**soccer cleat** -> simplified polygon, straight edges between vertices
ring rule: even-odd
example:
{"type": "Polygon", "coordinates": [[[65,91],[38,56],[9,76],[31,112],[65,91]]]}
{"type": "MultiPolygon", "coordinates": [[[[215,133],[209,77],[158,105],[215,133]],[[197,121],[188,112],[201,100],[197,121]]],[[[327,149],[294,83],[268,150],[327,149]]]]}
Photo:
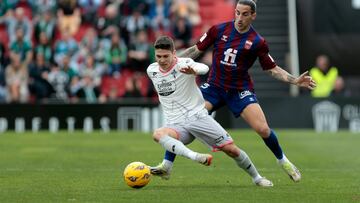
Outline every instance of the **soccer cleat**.
{"type": "Polygon", "coordinates": [[[286,161],[280,164],[283,169],[289,176],[294,182],[299,182],[301,178],[301,174],[300,172],[290,161],[286,160],[286,161]]]}
{"type": "Polygon", "coordinates": [[[198,162],[206,166],[210,166],[213,158],[213,156],[209,154],[199,154],[201,153],[197,154],[196,159],[198,162]]]}
{"type": "Polygon", "coordinates": [[[152,175],[161,177],[162,179],[169,180],[170,178],[170,169],[166,169],[163,163],[161,163],[156,166],[152,167],[150,167],[150,172],[152,175]]]}
{"type": "Polygon", "coordinates": [[[264,177],[260,178],[258,180],[254,181],[255,184],[260,187],[272,187],[273,185],[273,183],[269,180],[264,177]]]}

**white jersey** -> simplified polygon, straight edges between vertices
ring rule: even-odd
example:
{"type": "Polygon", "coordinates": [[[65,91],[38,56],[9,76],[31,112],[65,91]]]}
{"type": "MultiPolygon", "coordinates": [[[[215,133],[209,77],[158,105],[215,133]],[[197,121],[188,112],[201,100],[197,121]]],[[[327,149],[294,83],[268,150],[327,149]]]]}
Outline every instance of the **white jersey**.
{"type": "Polygon", "coordinates": [[[206,111],[205,106],[205,101],[200,90],[196,84],[195,75],[191,74],[185,74],[180,72],[180,68],[186,67],[188,66],[193,67],[200,63],[195,62],[190,58],[177,58],[175,65],[165,72],[161,69],[157,62],[150,65],[147,69],[147,73],[153,84],[158,94],[160,102],[162,105],[164,112],[166,123],[171,124],[183,122],[192,116],[202,111],[206,111]]]}

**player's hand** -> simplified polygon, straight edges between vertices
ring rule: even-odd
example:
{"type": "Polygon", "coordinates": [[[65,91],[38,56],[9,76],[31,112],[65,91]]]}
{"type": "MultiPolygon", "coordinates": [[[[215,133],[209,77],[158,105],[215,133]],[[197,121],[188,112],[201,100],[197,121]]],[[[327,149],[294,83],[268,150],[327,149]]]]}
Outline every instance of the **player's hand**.
{"type": "Polygon", "coordinates": [[[307,88],[311,90],[312,90],[316,87],[316,83],[312,78],[312,77],[308,75],[308,71],[306,71],[297,78],[296,77],[295,84],[298,86],[307,88]]]}
{"type": "Polygon", "coordinates": [[[180,68],[180,72],[184,73],[185,74],[192,74],[197,75],[197,73],[194,69],[189,66],[185,67],[180,68]]]}

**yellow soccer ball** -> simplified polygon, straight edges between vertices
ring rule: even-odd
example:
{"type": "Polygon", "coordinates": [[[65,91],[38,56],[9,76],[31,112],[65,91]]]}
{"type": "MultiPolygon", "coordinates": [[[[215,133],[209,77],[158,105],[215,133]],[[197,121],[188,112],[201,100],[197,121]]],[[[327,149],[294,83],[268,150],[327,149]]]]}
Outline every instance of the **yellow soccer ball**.
{"type": "Polygon", "coordinates": [[[149,182],[151,178],[150,167],[145,164],[141,162],[133,162],[129,164],[128,164],[125,169],[123,174],[125,182],[127,185],[133,188],[141,188],[147,185],[149,182]]]}

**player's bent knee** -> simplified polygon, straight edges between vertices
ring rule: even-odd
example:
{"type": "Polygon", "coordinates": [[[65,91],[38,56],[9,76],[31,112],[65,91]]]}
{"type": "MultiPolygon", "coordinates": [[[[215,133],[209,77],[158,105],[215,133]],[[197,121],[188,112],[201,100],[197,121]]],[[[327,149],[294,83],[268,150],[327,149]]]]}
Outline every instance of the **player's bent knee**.
{"type": "Polygon", "coordinates": [[[153,134],[153,137],[154,141],[159,142],[159,141],[163,135],[164,137],[165,135],[165,134],[163,130],[161,129],[156,129],[153,134]]]}
{"type": "Polygon", "coordinates": [[[234,144],[228,144],[230,145],[226,145],[220,149],[229,156],[234,158],[239,156],[240,154],[240,149],[234,144]]]}
{"type": "Polygon", "coordinates": [[[266,138],[270,135],[270,129],[267,125],[264,125],[257,127],[255,130],[261,137],[266,138]]]}
{"type": "Polygon", "coordinates": [[[176,132],[173,131],[173,130],[166,128],[158,128],[160,129],[156,129],[153,134],[153,139],[158,143],[161,138],[161,137],[165,136],[169,136],[174,138],[177,139],[176,132]]]}

